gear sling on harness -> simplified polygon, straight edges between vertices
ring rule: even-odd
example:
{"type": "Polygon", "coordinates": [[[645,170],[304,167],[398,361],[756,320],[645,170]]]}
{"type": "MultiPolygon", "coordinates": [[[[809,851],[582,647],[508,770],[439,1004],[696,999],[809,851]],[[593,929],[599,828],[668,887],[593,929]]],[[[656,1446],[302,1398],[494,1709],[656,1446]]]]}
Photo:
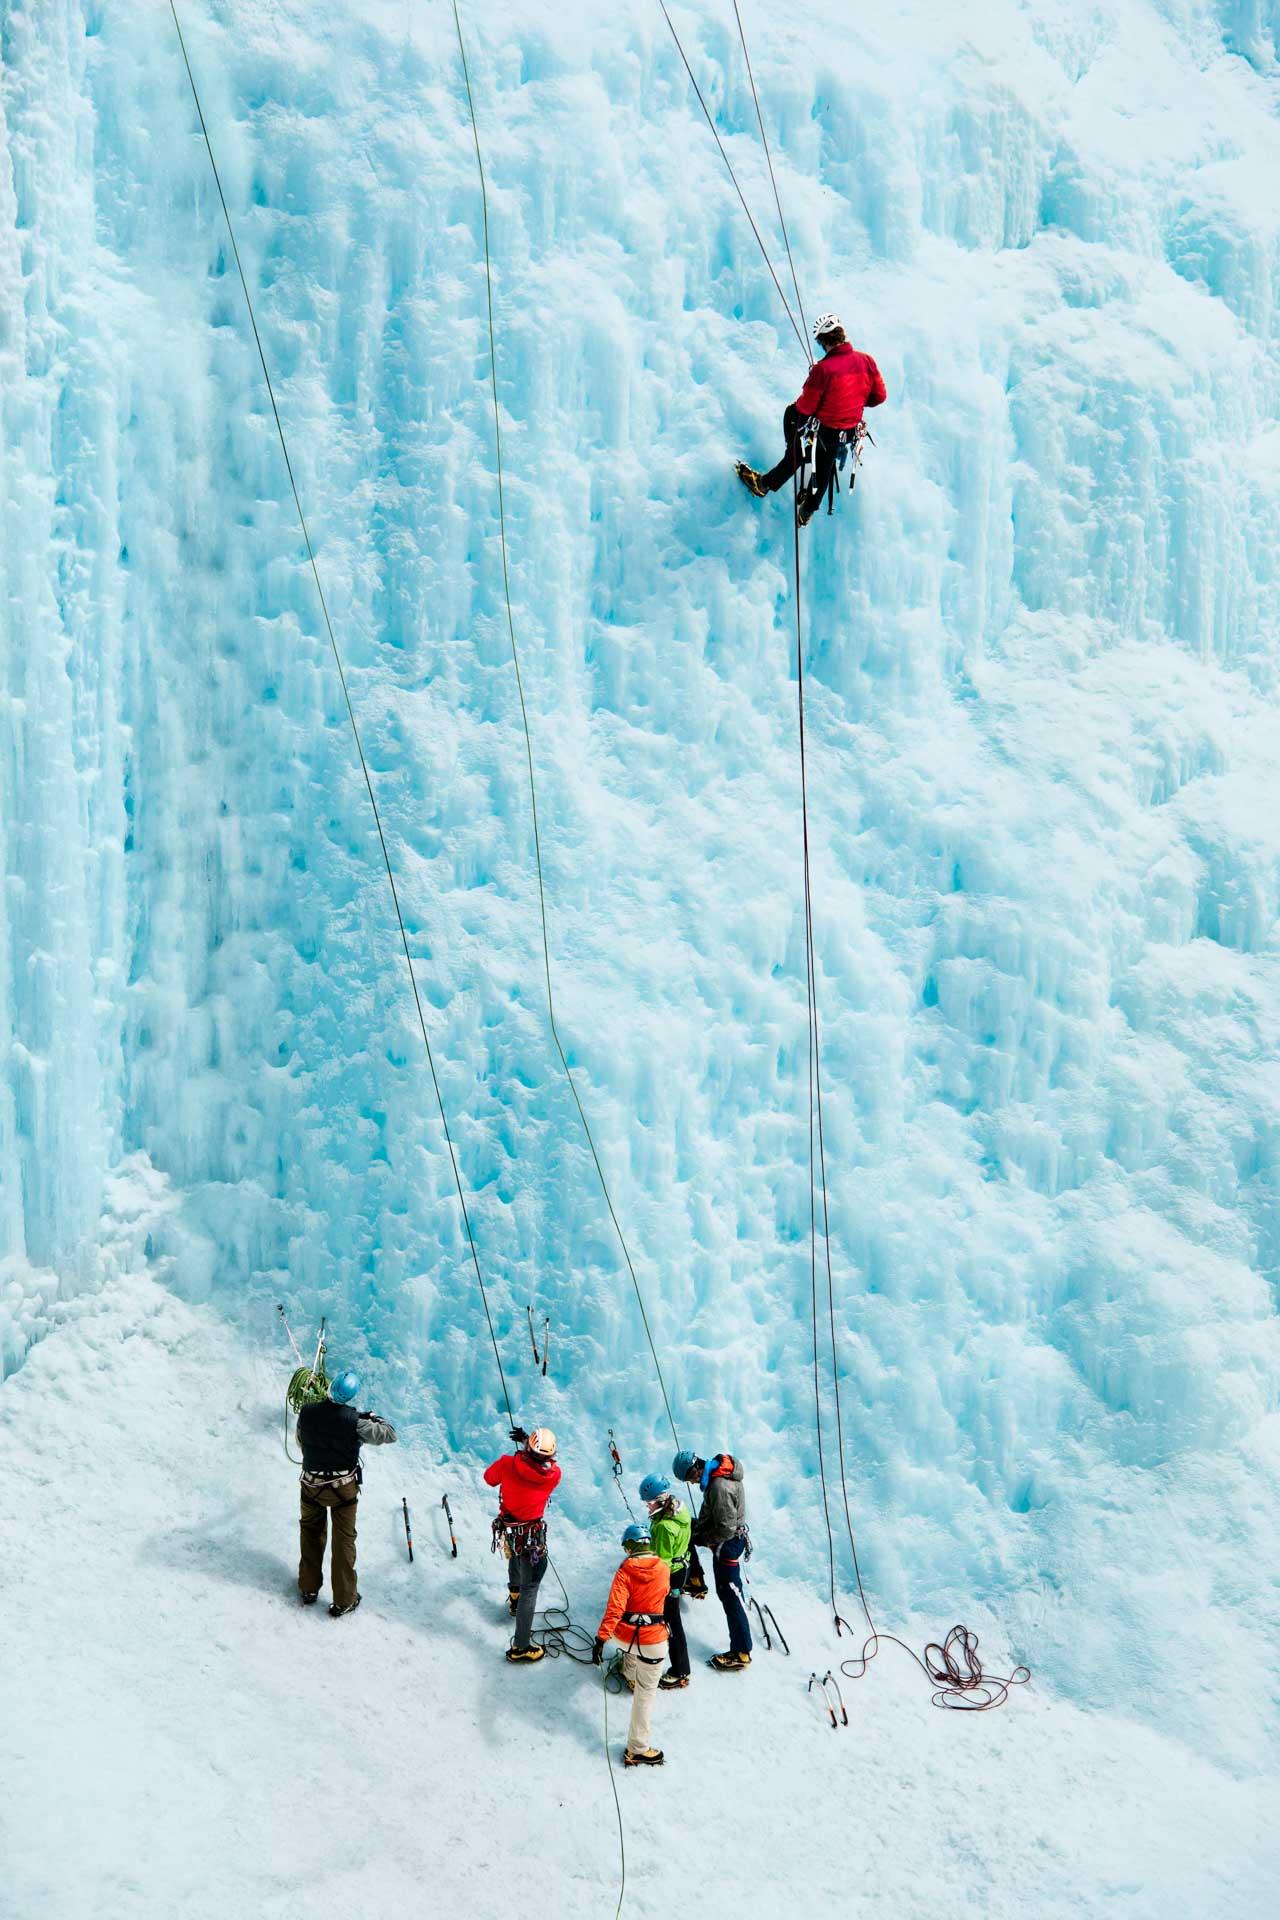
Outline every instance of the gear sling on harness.
{"type": "MultiPolygon", "coordinates": [[[[825,487],[828,515],[834,513],[834,496],[840,489],[840,474],[848,461],[850,466],[849,491],[854,489],[865,443],[876,444],[864,422],[860,421],[853,427],[841,429],[823,428],[817,414],[802,417],[796,433],[799,449],[799,490],[802,496],[808,491],[808,468],[816,465],[817,438],[820,432],[833,433],[835,453],[825,487]]],[[[820,504],[821,495],[814,508],[820,504]]]]}
{"type": "Polygon", "coordinates": [[[508,1560],[522,1556],[535,1564],[546,1556],[547,1529],[545,1519],[523,1521],[500,1513],[494,1520],[492,1528],[491,1551],[496,1553],[500,1550],[508,1560]]]}

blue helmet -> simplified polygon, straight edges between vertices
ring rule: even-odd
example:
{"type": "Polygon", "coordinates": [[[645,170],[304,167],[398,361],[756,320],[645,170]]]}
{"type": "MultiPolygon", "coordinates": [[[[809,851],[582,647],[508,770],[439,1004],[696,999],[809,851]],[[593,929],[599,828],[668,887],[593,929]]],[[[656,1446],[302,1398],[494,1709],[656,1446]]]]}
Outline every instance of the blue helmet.
{"type": "Polygon", "coordinates": [[[665,1476],[649,1473],[641,1482],[639,1488],[639,1497],[646,1503],[658,1501],[671,1492],[670,1480],[665,1476]]]}
{"type": "Polygon", "coordinates": [[[688,1481],[692,1475],[698,1463],[698,1457],[691,1451],[681,1449],[674,1457],[672,1464],[672,1473],[679,1481],[688,1481]]]}
{"type": "Polygon", "coordinates": [[[349,1404],[357,1398],[361,1389],[361,1380],[359,1374],[353,1370],[347,1369],[340,1373],[330,1384],[329,1391],[331,1399],[340,1404],[349,1404]]]}
{"type": "Polygon", "coordinates": [[[652,1545],[650,1527],[643,1523],[632,1523],[625,1529],[621,1539],[622,1546],[629,1551],[639,1548],[648,1548],[652,1545]]]}

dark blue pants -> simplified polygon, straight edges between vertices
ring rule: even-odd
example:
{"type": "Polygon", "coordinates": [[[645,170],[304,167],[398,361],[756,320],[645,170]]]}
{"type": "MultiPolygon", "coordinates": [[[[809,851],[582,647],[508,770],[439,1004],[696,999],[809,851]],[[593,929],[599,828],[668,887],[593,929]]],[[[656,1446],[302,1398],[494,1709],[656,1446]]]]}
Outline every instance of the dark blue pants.
{"type": "Polygon", "coordinates": [[[722,1543],[714,1549],[714,1576],[716,1593],[723,1607],[728,1625],[730,1652],[750,1654],[753,1643],[742,1587],[741,1559],[745,1549],[745,1541],[739,1537],[722,1543]]]}
{"type": "Polygon", "coordinates": [[[537,1603],[538,1589],[547,1567],[545,1551],[534,1560],[526,1553],[512,1555],[508,1563],[508,1584],[510,1592],[518,1595],[513,1642],[514,1647],[521,1652],[527,1650],[531,1643],[531,1635],[537,1603]]]}

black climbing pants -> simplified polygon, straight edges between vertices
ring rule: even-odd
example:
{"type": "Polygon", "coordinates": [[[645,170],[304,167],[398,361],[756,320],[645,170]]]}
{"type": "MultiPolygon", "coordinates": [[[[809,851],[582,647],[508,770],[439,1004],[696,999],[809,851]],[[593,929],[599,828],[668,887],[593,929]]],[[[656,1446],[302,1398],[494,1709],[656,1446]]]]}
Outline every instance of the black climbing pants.
{"type": "Polygon", "coordinates": [[[670,1592],[664,1606],[664,1618],[668,1629],[669,1659],[670,1671],[679,1677],[687,1678],[690,1674],[690,1661],[681,1611],[681,1601],[680,1590],[670,1592]]]}
{"type": "MultiPolygon", "coordinates": [[[[777,491],[787,483],[800,464],[800,426],[804,418],[792,404],[785,411],[783,423],[786,447],[783,457],[771,470],[761,476],[761,483],[767,492],[777,491]]],[[[818,425],[814,462],[807,489],[815,505],[819,504],[830,482],[839,453],[839,430],[818,425]]]]}
{"type": "Polygon", "coordinates": [[[318,1593],[322,1585],[326,1538],[331,1521],[332,1535],[330,1574],[333,1603],[343,1610],[354,1605],[357,1598],[356,1554],[358,1485],[354,1473],[334,1484],[304,1475],[301,1482],[299,1590],[304,1593],[318,1593]]]}

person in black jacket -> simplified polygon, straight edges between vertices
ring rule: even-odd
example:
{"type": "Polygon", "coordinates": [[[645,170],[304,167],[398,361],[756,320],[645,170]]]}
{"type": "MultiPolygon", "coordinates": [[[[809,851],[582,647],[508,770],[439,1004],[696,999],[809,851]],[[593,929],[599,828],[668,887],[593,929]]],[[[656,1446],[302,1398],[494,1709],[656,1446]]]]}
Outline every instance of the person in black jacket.
{"type": "Polygon", "coordinates": [[[358,1413],[353,1404],[360,1391],[360,1376],[349,1370],[338,1375],[330,1386],[328,1399],[302,1406],[297,1423],[297,1438],[302,1453],[299,1588],[303,1605],[315,1604],[322,1584],[328,1521],[332,1515],[331,1584],[333,1600],[328,1612],[335,1618],[352,1611],[361,1603],[356,1581],[356,1512],[361,1476],[359,1454],[361,1445],[395,1443],[397,1436],[391,1424],[368,1412],[358,1413]]]}
{"type": "Polygon", "coordinates": [[[720,1672],[737,1672],[750,1666],[753,1641],[743,1593],[741,1563],[750,1548],[741,1460],[722,1452],[708,1460],[682,1449],[673,1460],[673,1475],[699,1488],[704,1499],[692,1527],[692,1544],[712,1549],[716,1591],[726,1614],[730,1647],[712,1658],[709,1666],[720,1672]]]}

